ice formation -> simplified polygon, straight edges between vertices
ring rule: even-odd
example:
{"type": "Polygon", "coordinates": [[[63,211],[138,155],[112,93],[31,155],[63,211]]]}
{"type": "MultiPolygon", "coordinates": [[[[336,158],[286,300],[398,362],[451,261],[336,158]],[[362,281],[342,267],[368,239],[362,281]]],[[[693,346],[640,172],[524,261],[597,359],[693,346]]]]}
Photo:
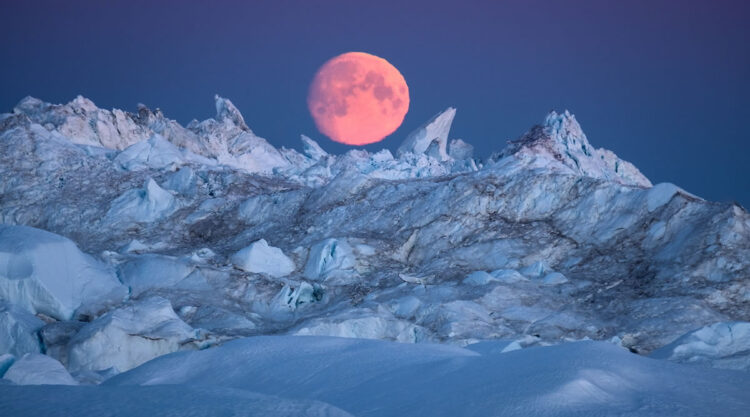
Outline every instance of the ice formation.
{"type": "Polygon", "coordinates": [[[120,153],[114,158],[113,162],[125,170],[132,171],[149,168],[154,169],[174,169],[186,163],[197,163],[211,165],[212,161],[207,158],[198,156],[186,149],[178,147],[165,139],[158,134],[154,134],[151,138],[133,144],[120,153]]]}
{"type": "Polygon", "coordinates": [[[73,242],[61,236],[45,231],[25,226],[0,225],[0,298],[11,302],[33,313],[40,313],[62,320],[73,318],[75,314],[84,314],[94,313],[107,306],[121,302],[126,297],[126,292],[110,269],[93,258],[81,252],[73,242]]]}
{"type": "Polygon", "coordinates": [[[3,374],[3,379],[19,385],[77,385],[77,382],[59,362],[49,356],[37,353],[27,353],[14,361],[7,371],[3,374]]]}
{"type": "Polygon", "coordinates": [[[148,178],[142,188],[127,191],[113,201],[109,211],[107,212],[106,216],[113,221],[153,222],[174,212],[178,207],[175,197],[168,191],[161,188],[152,178],[148,178]]]}
{"type": "Polygon", "coordinates": [[[0,355],[9,354],[16,356],[20,356],[26,353],[36,353],[40,352],[42,346],[38,334],[39,330],[44,326],[44,322],[29,312],[6,302],[0,300],[0,355]]]}
{"type": "Polygon", "coordinates": [[[68,343],[68,368],[74,371],[86,370],[93,371],[100,371],[113,368],[117,371],[126,371],[156,357],[178,350],[181,345],[195,339],[197,332],[184,322],[175,314],[169,301],[158,297],[145,299],[128,306],[118,308],[102,316],[83,327],[68,343]]]}
{"type": "Polygon", "coordinates": [[[352,247],[345,240],[333,239],[327,239],[313,245],[310,250],[307,263],[304,272],[305,277],[312,280],[325,280],[334,275],[347,275],[352,273],[356,263],[352,247]]]}
{"type": "Polygon", "coordinates": [[[501,152],[498,158],[511,155],[515,156],[529,166],[533,167],[550,165],[548,160],[552,159],[559,162],[557,169],[564,167],[562,171],[568,171],[589,177],[603,179],[627,185],[650,187],[651,183],[637,168],[630,163],[622,160],[609,150],[594,148],[589,142],[581,127],[574,116],[567,111],[559,113],[553,111],[547,116],[543,125],[534,127],[519,139],[511,142],[507,148],[501,152]]]}
{"type": "Polygon", "coordinates": [[[281,249],[268,245],[265,239],[261,239],[250,244],[233,255],[231,259],[235,266],[247,272],[265,274],[275,278],[286,276],[293,272],[296,268],[294,262],[285,255],[281,249]]]}
{"type": "Polygon", "coordinates": [[[679,362],[701,364],[720,368],[750,370],[750,326],[750,322],[720,322],[693,331],[679,338],[673,342],[653,352],[650,357],[666,359],[679,362]]]}
{"type": "MultiPolygon", "coordinates": [[[[216,117],[184,126],[141,104],[136,113],[102,109],[80,97],[59,106],[28,97],[0,119],[0,333],[0,368],[14,365],[26,352],[57,359],[82,383],[106,383],[103,393],[140,392],[134,385],[116,389],[113,375],[131,368],[132,376],[158,369],[150,383],[188,383],[156,365],[177,358],[211,358],[240,345],[238,356],[265,354],[264,346],[293,351],[295,347],[328,346],[334,353],[317,356],[322,370],[342,357],[341,367],[364,361],[347,349],[363,349],[373,356],[412,348],[411,354],[444,358],[470,380],[509,375],[508,383],[524,379],[523,372],[549,374],[549,383],[517,397],[519,404],[534,396],[541,414],[563,410],[600,415],[609,409],[636,413],[638,403],[672,414],[686,414],[675,404],[690,403],[698,415],[741,415],[748,405],[729,385],[748,386],[745,374],[713,370],[709,367],[747,370],[747,324],[750,320],[750,214],[737,204],[708,202],[669,183],[653,185],[636,167],[607,150],[594,148],[571,113],[555,113],[486,160],[474,159],[471,144],[449,136],[456,109],[449,108],[409,135],[397,152],[352,150],[342,155],[330,154],[303,134],[300,151],[276,147],[253,133],[236,107],[227,98],[215,97],[216,117]],[[412,343],[443,343],[442,347],[395,347],[377,342],[319,339],[315,336],[381,339],[412,343]],[[716,383],[725,397],[724,408],[706,408],[704,389],[716,383]],[[658,383],[666,375],[693,383],[670,390],[658,383]],[[308,335],[269,340],[242,337],[268,335],[308,335]],[[657,405],[648,390],[670,400],[657,405]],[[655,361],[630,354],[634,353],[667,359],[655,361]],[[606,342],[574,344],[583,338],[606,342]],[[545,351],[525,348],[558,345],[545,351]],[[651,375],[654,385],[637,375],[651,375]],[[206,348],[206,352],[176,352],[206,348]]],[[[402,361],[402,351],[394,368],[372,365],[372,378],[392,372],[412,389],[401,391],[382,410],[428,414],[409,398],[451,398],[438,381],[453,371],[431,362],[402,361]],[[428,383],[408,375],[432,375],[438,383],[428,383]]],[[[207,360],[206,376],[227,366],[243,375],[290,375],[283,383],[294,385],[317,373],[297,370],[284,357],[242,362],[207,360]]],[[[325,412],[362,414],[357,405],[331,393],[341,388],[326,384],[302,400],[323,400],[325,412]]],[[[288,396],[270,386],[259,394],[225,391],[235,401],[250,402],[288,396]]],[[[0,385],[0,405],[21,407],[12,399],[47,391],[12,391],[18,387],[0,385]]],[[[210,388],[156,388],[172,395],[188,391],[214,402],[222,394],[210,388]]],[[[513,411],[491,401],[498,395],[481,397],[487,414],[513,411]]],[[[184,370],[187,379],[197,378],[201,366],[184,370]]],[[[50,389],[50,393],[78,398],[74,392],[50,389]]],[[[452,410],[435,402],[435,416],[452,410]]]]}
{"type": "MultiPolygon", "coordinates": [[[[119,276],[122,282],[129,287],[132,296],[137,296],[150,290],[160,288],[173,288],[194,283],[187,279],[196,271],[196,266],[189,260],[169,256],[153,254],[144,254],[123,261],[119,266],[119,276]]],[[[202,286],[198,278],[197,285],[202,286]]]]}
{"type": "Polygon", "coordinates": [[[408,136],[398,150],[399,155],[407,153],[422,154],[430,152],[432,156],[442,161],[448,160],[448,137],[451,126],[456,113],[456,108],[449,108],[444,111],[436,115],[426,123],[408,136]],[[431,147],[434,147],[435,151],[430,151],[431,147]]]}

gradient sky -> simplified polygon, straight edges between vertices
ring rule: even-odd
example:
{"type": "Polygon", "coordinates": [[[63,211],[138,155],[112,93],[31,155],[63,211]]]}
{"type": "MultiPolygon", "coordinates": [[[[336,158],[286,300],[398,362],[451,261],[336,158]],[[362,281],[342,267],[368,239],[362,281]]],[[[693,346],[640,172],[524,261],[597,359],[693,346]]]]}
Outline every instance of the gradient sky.
{"type": "Polygon", "coordinates": [[[750,52],[750,2],[743,0],[530,1],[235,1],[34,1],[4,2],[0,16],[0,112],[8,112],[27,94],[55,103],[66,102],[81,93],[101,107],[134,111],[139,101],[183,123],[214,116],[213,95],[217,93],[233,100],[252,129],[275,145],[299,148],[299,133],[309,134],[330,152],[341,153],[348,148],[319,135],[306,109],[307,88],[317,68],[332,56],[349,51],[364,51],[384,57],[400,69],[410,87],[411,107],[401,128],[382,142],[366,149],[396,148],[406,135],[434,114],[451,105],[458,109],[451,136],[474,144],[478,157],[485,157],[542,120],[548,111],[568,109],[576,115],[593,146],[608,148],[640,168],[653,182],[672,182],[708,200],[734,200],[750,208],[750,52]]]}

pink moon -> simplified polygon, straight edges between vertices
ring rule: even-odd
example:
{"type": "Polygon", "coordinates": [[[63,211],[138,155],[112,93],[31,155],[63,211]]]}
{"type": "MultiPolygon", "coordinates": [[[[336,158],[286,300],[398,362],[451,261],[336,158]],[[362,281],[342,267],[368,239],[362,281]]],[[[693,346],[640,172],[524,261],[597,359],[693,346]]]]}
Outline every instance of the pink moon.
{"type": "Polygon", "coordinates": [[[361,52],[348,52],[330,59],[318,70],[310,86],[307,102],[309,110],[320,132],[337,142],[352,145],[364,145],[381,141],[401,125],[409,107],[409,91],[404,77],[394,66],[384,59],[373,55],[361,52]]]}

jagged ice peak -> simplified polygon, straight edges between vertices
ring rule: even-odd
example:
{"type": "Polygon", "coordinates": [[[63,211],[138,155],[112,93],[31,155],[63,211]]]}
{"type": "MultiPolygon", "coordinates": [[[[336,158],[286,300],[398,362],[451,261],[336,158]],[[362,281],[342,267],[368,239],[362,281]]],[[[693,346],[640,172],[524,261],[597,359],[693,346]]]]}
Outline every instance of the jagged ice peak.
{"type": "Polygon", "coordinates": [[[116,159],[123,169],[154,165],[158,160],[161,166],[195,163],[219,167],[223,166],[252,173],[282,176],[311,185],[325,183],[339,173],[352,169],[377,178],[391,179],[438,176],[493,167],[499,159],[510,157],[527,167],[552,172],[582,175],[631,186],[650,187],[651,182],[631,164],[620,159],[612,152],[592,146],[573,115],[568,112],[548,114],[542,125],[534,127],[520,138],[511,142],[485,165],[472,157],[473,147],[462,140],[448,138],[457,109],[451,107],[439,113],[408,135],[398,149],[396,158],[388,150],[373,154],[362,151],[351,151],[345,155],[329,155],[312,138],[302,135],[303,154],[287,148],[277,149],[265,139],[255,135],[247,125],[241,113],[230,100],[215,95],[216,117],[199,122],[194,121],[184,127],[175,121],[167,118],[158,110],[154,112],[140,104],[136,114],[116,109],[110,111],[98,108],[91,100],[79,96],[67,104],[50,104],[29,96],[21,100],[12,113],[3,116],[6,125],[26,120],[64,137],[74,144],[126,151],[116,159]],[[157,157],[153,154],[167,151],[168,157],[157,157]],[[173,144],[178,148],[168,148],[163,141],[173,144]],[[140,149],[128,149],[137,145],[140,149]]]}

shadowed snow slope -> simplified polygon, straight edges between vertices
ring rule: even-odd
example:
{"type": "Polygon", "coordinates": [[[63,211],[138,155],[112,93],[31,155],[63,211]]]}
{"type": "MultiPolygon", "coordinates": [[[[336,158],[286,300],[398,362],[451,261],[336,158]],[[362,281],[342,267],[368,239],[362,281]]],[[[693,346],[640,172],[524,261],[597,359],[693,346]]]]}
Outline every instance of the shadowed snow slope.
{"type": "Polygon", "coordinates": [[[277,417],[346,417],[351,415],[341,410],[321,402],[305,400],[292,400],[240,390],[219,387],[156,386],[146,387],[135,386],[119,387],[103,387],[85,386],[79,387],[51,386],[20,387],[0,385],[0,408],[6,416],[43,417],[51,416],[70,417],[98,417],[102,416],[119,417],[148,416],[173,417],[200,416],[222,416],[245,417],[270,416],[277,417]]]}
{"type": "Polygon", "coordinates": [[[19,385],[76,385],[77,383],[60,362],[48,356],[36,353],[27,353],[15,361],[5,373],[2,378],[19,385]]]}
{"type": "Polygon", "coordinates": [[[703,370],[640,357],[610,344],[599,342],[584,342],[482,355],[466,349],[430,344],[402,344],[391,342],[315,337],[255,337],[231,342],[221,347],[198,352],[184,352],[165,356],[105,382],[107,386],[178,384],[246,389],[266,394],[325,401],[359,416],[427,415],[434,416],[662,416],[666,415],[743,416],[750,402],[746,394],[750,386],[750,375],[736,371],[703,370]],[[691,381],[676,385],[675,381],[691,381]]]}

